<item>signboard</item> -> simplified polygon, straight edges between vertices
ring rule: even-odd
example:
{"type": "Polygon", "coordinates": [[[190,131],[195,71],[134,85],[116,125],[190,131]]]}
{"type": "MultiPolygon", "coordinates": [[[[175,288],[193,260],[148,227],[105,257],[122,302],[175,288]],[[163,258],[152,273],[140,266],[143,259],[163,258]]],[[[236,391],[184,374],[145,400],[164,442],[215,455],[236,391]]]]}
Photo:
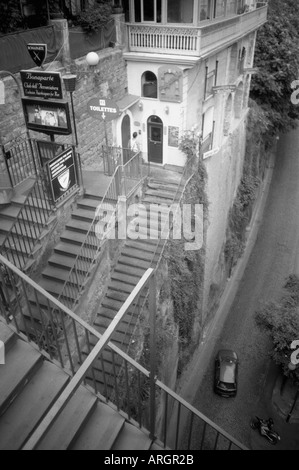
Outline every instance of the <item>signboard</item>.
{"type": "Polygon", "coordinates": [[[114,120],[116,118],[120,115],[119,107],[117,105],[114,101],[107,99],[96,98],[89,101],[87,107],[88,105],[88,113],[93,117],[97,119],[105,121],[105,122],[114,120]]]}
{"type": "Polygon", "coordinates": [[[27,44],[27,48],[30,55],[35,64],[40,67],[42,66],[47,56],[47,44],[35,44],[29,43],[31,44],[27,44]]]}
{"type": "Polygon", "coordinates": [[[72,189],[77,184],[77,180],[75,164],[75,156],[73,148],[68,148],[48,163],[48,168],[50,184],[54,202],[56,202],[72,189]]]}
{"type": "Polygon", "coordinates": [[[26,125],[28,129],[38,132],[42,132],[48,134],[70,135],[72,131],[71,126],[70,115],[68,102],[63,100],[59,101],[51,101],[23,98],[22,101],[26,125]]]}
{"type": "Polygon", "coordinates": [[[59,72],[49,72],[30,70],[20,71],[23,88],[25,96],[30,97],[50,99],[62,99],[63,97],[62,87],[61,80],[61,76],[59,72]]]}

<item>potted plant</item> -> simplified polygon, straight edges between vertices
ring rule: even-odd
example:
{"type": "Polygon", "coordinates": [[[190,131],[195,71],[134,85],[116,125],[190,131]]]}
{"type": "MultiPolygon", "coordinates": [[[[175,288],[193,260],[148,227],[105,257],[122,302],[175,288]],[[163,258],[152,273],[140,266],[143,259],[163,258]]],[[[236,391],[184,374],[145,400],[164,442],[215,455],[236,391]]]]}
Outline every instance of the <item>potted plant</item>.
{"type": "Polygon", "coordinates": [[[49,14],[50,12],[50,18],[53,19],[63,19],[64,17],[63,13],[61,10],[58,2],[51,2],[50,5],[50,9],[49,14]]]}
{"type": "Polygon", "coordinates": [[[80,14],[77,18],[77,22],[87,34],[91,34],[98,31],[106,24],[107,24],[111,17],[112,10],[110,4],[105,3],[101,3],[96,5],[96,6],[85,11],[80,14]]]}
{"type": "Polygon", "coordinates": [[[114,14],[121,13],[123,13],[123,8],[120,2],[119,1],[113,5],[112,8],[114,14]]]}

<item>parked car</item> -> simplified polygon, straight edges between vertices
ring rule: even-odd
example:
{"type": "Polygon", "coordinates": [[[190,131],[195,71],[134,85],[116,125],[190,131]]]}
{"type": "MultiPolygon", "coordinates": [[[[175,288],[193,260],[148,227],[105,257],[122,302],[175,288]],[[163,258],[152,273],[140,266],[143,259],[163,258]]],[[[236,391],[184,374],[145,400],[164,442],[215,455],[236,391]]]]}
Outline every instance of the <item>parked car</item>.
{"type": "Polygon", "coordinates": [[[215,360],[214,390],[215,393],[224,397],[232,397],[236,395],[237,391],[238,362],[238,358],[237,354],[232,350],[228,350],[224,349],[218,351],[215,360]]]}

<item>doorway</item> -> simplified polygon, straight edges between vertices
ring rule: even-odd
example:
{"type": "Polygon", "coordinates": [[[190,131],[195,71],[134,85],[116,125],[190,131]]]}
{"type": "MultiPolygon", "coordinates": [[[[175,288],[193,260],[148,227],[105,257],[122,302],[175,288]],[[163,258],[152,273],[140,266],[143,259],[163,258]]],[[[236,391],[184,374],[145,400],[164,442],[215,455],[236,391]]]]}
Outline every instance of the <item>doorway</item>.
{"type": "Polygon", "coordinates": [[[122,139],[123,159],[123,164],[125,164],[130,160],[131,156],[130,148],[131,132],[131,124],[129,115],[125,115],[123,119],[121,127],[122,139]]]}
{"type": "Polygon", "coordinates": [[[155,116],[150,116],[148,120],[148,161],[151,162],[161,164],[163,163],[163,122],[159,117],[155,116]]]}

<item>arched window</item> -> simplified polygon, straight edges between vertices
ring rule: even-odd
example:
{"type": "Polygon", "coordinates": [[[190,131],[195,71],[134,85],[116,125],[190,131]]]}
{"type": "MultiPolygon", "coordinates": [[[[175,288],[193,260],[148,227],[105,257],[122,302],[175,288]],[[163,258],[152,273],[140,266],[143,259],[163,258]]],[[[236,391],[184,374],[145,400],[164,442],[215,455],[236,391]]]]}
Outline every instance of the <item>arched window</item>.
{"type": "Polygon", "coordinates": [[[244,46],[239,52],[239,62],[238,66],[239,68],[239,72],[240,74],[243,73],[243,70],[245,66],[246,54],[246,49],[244,46]]]}
{"type": "Polygon", "coordinates": [[[246,108],[248,106],[248,102],[250,89],[250,75],[247,75],[245,85],[244,95],[243,104],[243,108],[246,108]]]}
{"type": "Polygon", "coordinates": [[[226,137],[229,133],[231,123],[232,113],[232,96],[231,93],[227,99],[225,107],[225,113],[223,129],[223,133],[226,137]]]}
{"type": "Polygon", "coordinates": [[[238,58],[238,48],[237,43],[234,43],[230,49],[229,65],[228,76],[228,82],[231,84],[235,82],[236,78],[236,73],[238,58]]]}
{"type": "Polygon", "coordinates": [[[144,72],[141,79],[142,95],[144,97],[153,98],[157,98],[157,79],[156,75],[152,72],[151,71],[147,71],[145,72],[144,72]]]}
{"type": "Polygon", "coordinates": [[[243,86],[243,82],[240,82],[236,90],[235,96],[234,99],[234,110],[235,118],[240,118],[242,109],[243,99],[243,91],[244,87],[243,86]]]}

